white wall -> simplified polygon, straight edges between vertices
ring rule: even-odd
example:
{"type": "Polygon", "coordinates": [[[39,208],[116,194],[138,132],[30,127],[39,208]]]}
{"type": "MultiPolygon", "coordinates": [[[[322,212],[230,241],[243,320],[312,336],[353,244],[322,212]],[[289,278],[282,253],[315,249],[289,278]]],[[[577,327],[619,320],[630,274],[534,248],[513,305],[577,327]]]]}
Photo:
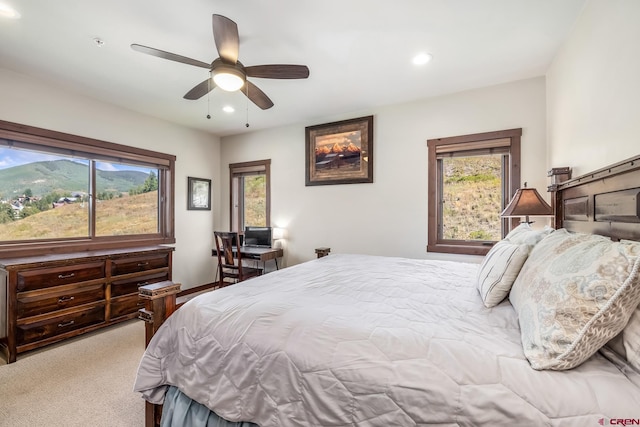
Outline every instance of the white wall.
{"type": "Polygon", "coordinates": [[[97,101],[57,88],[24,75],[0,68],[0,119],[48,129],[176,155],[175,203],[176,241],[173,263],[173,281],[183,284],[183,289],[213,282],[215,276],[215,263],[211,255],[214,224],[219,221],[220,203],[220,143],[219,138],[97,101]],[[186,211],[187,176],[212,179],[213,211],[186,211]]]}
{"type": "MultiPolygon", "coordinates": [[[[427,227],[427,139],[523,127],[522,148],[522,180],[539,189],[544,196],[547,184],[546,167],[545,80],[541,77],[442,97],[354,113],[348,116],[323,118],[314,122],[222,138],[221,150],[222,184],[222,229],[229,229],[229,188],[228,163],[271,158],[272,226],[286,227],[285,263],[290,265],[314,258],[314,247],[330,246],[333,253],[359,253],[420,258],[448,258],[452,256],[426,253],[427,227]],[[333,185],[305,187],[305,126],[362,116],[374,114],[374,184],[333,185]]],[[[476,262],[478,257],[465,257],[476,262]]]]}
{"type": "Polygon", "coordinates": [[[640,0],[592,0],[587,3],[570,36],[547,72],[548,162],[549,167],[571,166],[576,176],[640,154],[640,0]]]}

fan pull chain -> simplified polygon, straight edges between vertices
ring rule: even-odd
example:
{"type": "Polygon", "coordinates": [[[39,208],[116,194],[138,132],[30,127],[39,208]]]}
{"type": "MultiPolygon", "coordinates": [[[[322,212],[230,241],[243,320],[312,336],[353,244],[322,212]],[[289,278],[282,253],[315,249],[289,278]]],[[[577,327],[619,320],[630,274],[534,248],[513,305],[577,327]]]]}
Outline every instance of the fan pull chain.
{"type": "Polygon", "coordinates": [[[207,114],[206,118],[209,119],[211,119],[210,110],[210,101],[211,83],[211,74],[210,72],[210,77],[207,83],[208,87],[207,98],[207,114]]]}
{"type": "Polygon", "coordinates": [[[245,126],[248,128],[250,126],[249,123],[249,87],[247,84],[246,91],[246,103],[246,122],[245,126]]]}

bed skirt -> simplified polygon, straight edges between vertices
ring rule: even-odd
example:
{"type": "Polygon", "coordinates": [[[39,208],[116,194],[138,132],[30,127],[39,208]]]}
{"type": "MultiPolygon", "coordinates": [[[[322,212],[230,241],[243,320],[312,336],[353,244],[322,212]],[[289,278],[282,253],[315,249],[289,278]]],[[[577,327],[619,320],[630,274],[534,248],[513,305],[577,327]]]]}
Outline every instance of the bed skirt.
{"type": "Polygon", "coordinates": [[[170,386],[166,394],[161,419],[161,427],[174,427],[179,426],[202,427],[259,427],[255,424],[250,422],[234,422],[228,421],[220,417],[205,406],[193,400],[184,394],[176,387],[170,386]]]}

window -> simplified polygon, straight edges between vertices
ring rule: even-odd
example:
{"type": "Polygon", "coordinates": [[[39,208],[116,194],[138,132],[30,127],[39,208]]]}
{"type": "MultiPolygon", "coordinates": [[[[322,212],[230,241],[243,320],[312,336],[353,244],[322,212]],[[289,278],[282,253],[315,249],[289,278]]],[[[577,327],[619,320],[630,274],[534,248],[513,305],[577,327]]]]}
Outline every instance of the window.
{"type": "Polygon", "coordinates": [[[230,164],[231,222],[231,231],[243,232],[246,226],[270,226],[270,159],[258,161],[230,164]]]}
{"type": "Polygon", "coordinates": [[[0,254],[27,255],[149,245],[175,242],[173,223],[173,180],[175,157],[166,154],[0,121],[0,254]]]}
{"type": "Polygon", "coordinates": [[[520,146],[521,128],[502,131],[428,140],[428,251],[481,255],[486,254],[492,245],[507,234],[512,221],[500,218],[500,214],[520,184],[520,146]]]}

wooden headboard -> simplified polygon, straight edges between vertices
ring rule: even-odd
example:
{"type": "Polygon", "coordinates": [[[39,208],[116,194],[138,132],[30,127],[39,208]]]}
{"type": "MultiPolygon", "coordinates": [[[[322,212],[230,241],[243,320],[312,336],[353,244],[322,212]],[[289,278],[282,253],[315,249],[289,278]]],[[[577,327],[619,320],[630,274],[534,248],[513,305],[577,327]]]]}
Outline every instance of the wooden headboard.
{"type": "Polygon", "coordinates": [[[640,240],[640,155],[558,184],[552,192],[552,200],[554,208],[554,214],[555,228],[565,228],[571,231],[604,235],[616,240],[623,239],[640,240]]]}

